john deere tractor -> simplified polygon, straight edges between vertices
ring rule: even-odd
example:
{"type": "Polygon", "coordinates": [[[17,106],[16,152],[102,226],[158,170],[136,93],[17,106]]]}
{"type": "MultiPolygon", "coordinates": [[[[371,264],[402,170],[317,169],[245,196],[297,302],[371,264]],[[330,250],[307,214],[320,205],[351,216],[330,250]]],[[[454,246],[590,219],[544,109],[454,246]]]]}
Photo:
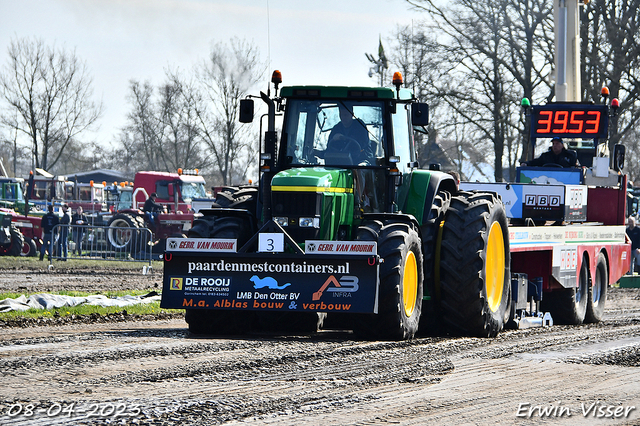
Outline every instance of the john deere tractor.
{"type": "MultiPolygon", "coordinates": [[[[201,210],[203,216],[196,220],[186,239],[169,239],[165,259],[162,307],[184,309],[191,333],[236,334],[257,330],[314,331],[319,327],[353,330],[360,337],[378,339],[411,339],[418,332],[446,331],[478,336],[496,336],[509,314],[510,294],[509,250],[506,215],[500,199],[494,193],[459,191],[453,178],[445,172],[419,169],[413,135],[416,128],[424,132],[428,122],[428,107],[402,87],[402,76],[396,72],[393,88],[301,86],[283,87],[278,94],[281,77],[277,70],[272,77],[276,96],[260,93],[268,108],[266,132],[261,143],[259,186],[226,187],[218,193],[213,209],[201,210]],[[276,116],[284,112],[279,142],[275,130],[276,116]]],[[[248,98],[241,103],[240,122],[251,122],[254,114],[254,99],[248,98]]]]}

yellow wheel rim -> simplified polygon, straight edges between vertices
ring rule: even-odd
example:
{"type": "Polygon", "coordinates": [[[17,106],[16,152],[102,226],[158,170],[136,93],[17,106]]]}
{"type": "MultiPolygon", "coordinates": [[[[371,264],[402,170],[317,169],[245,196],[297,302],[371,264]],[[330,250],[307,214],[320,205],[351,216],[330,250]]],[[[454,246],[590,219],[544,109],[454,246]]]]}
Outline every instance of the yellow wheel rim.
{"type": "Polygon", "coordinates": [[[416,304],[418,282],[417,284],[418,277],[417,264],[415,254],[410,250],[406,258],[404,267],[403,288],[403,303],[406,316],[409,317],[413,314],[416,304]]]}
{"type": "Polygon", "coordinates": [[[500,306],[501,302],[504,284],[505,256],[504,243],[504,239],[500,223],[494,222],[491,227],[488,238],[487,245],[486,259],[485,280],[485,286],[488,305],[492,312],[496,312],[500,306]]]}

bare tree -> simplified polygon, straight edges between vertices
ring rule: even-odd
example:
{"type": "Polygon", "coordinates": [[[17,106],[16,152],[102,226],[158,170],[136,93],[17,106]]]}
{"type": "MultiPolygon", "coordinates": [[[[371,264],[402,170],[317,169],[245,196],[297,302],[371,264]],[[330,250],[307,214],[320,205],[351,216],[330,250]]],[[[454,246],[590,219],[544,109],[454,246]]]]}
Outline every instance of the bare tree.
{"type": "Polygon", "coordinates": [[[88,74],[85,64],[78,59],[73,52],[45,46],[43,40],[13,39],[8,48],[9,59],[0,77],[0,95],[7,106],[0,115],[0,124],[13,131],[17,131],[32,151],[33,166],[53,170],[68,146],[95,123],[102,113],[102,106],[94,103],[91,99],[93,94],[92,81],[88,74]]]}
{"type": "MultiPolygon", "coordinates": [[[[611,96],[620,99],[620,115],[611,119],[609,137],[609,147],[611,151],[614,144],[624,141],[628,145],[630,153],[637,153],[640,149],[636,129],[640,116],[640,40],[638,35],[640,28],[640,0],[619,0],[607,1],[602,0],[592,2],[584,8],[581,31],[583,44],[582,54],[583,70],[583,97],[601,103],[600,91],[603,86],[608,86],[611,96]]],[[[631,175],[637,177],[640,173],[640,168],[637,162],[627,161],[627,166],[633,169],[631,175]]]]}
{"type": "Polygon", "coordinates": [[[165,171],[175,171],[181,168],[202,168],[206,163],[198,128],[197,113],[198,91],[194,84],[186,81],[177,71],[166,71],[167,80],[155,90],[149,82],[141,83],[132,80],[128,100],[132,105],[132,109],[128,116],[129,124],[124,130],[125,134],[121,135],[120,145],[127,150],[132,150],[142,154],[138,160],[133,160],[141,169],[165,171]]]}
{"type": "Polygon", "coordinates": [[[429,102],[430,116],[430,122],[427,135],[416,131],[415,138],[417,153],[421,168],[435,161],[443,163],[445,168],[449,168],[446,163],[453,163],[437,140],[438,136],[452,137],[445,129],[448,114],[442,98],[437,96],[436,82],[440,79],[443,59],[442,49],[429,27],[425,25],[417,28],[406,26],[397,28],[392,38],[392,45],[390,61],[399,68],[404,78],[404,85],[412,89],[416,98],[423,102],[429,102]]]}
{"type": "Polygon", "coordinates": [[[443,55],[447,59],[439,64],[441,77],[434,82],[438,91],[432,96],[442,99],[457,114],[449,114],[448,118],[459,117],[463,122],[450,122],[449,126],[470,125],[465,127],[474,135],[465,134],[463,139],[490,142],[493,147],[494,178],[498,181],[503,179],[504,157],[506,153],[511,179],[514,175],[517,158],[527,154],[528,146],[523,138],[521,115],[517,105],[523,96],[532,97],[535,90],[540,86],[548,86],[548,76],[551,70],[549,29],[552,9],[541,0],[490,0],[480,3],[469,0],[455,0],[442,7],[440,2],[429,0],[407,0],[414,8],[427,13],[433,23],[443,55]],[[524,150],[519,149],[522,141],[524,150]]]}
{"type": "Polygon", "coordinates": [[[503,76],[506,72],[501,62],[506,51],[500,32],[505,25],[503,6],[497,2],[488,1],[481,4],[467,0],[457,0],[443,10],[432,1],[425,1],[423,9],[440,23],[438,29],[441,34],[442,46],[448,61],[442,63],[446,77],[437,81],[438,95],[465,122],[452,125],[468,123],[473,125],[475,136],[472,140],[483,141],[491,141],[493,145],[495,180],[502,181],[502,163],[504,151],[505,132],[509,126],[504,107],[508,99],[509,84],[505,84],[503,76]]]}
{"type": "Polygon", "coordinates": [[[150,82],[141,83],[137,81],[130,81],[130,92],[126,99],[131,103],[132,108],[127,117],[129,121],[119,142],[127,152],[137,152],[138,154],[134,162],[134,166],[142,170],[164,170],[162,158],[162,139],[159,113],[153,99],[154,89],[150,82]]]}
{"type": "Polygon", "coordinates": [[[176,170],[180,168],[202,168],[206,163],[206,155],[202,156],[203,144],[200,135],[197,111],[200,100],[199,90],[193,81],[188,81],[176,71],[172,72],[168,71],[167,75],[168,81],[160,87],[159,111],[162,136],[162,160],[167,170],[176,170]]]}
{"type": "Polygon", "coordinates": [[[256,134],[249,125],[241,125],[238,120],[239,103],[260,80],[264,74],[265,67],[261,63],[256,45],[233,37],[228,44],[219,42],[213,45],[208,59],[199,65],[196,72],[197,77],[203,89],[201,102],[197,112],[200,133],[212,156],[212,164],[216,169],[224,186],[245,181],[251,166],[256,163],[258,147],[256,134]]]}

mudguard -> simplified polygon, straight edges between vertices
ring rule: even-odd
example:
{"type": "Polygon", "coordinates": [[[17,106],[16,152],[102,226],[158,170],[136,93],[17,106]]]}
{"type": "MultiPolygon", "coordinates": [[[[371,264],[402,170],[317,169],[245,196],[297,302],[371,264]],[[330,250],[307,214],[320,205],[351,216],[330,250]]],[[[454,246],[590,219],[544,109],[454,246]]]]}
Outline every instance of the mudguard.
{"type": "Polygon", "coordinates": [[[406,189],[402,188],[399,197],[399,204],[403,212],[413,215],[421,225],[426,221],[435,197],[439,191],[447,191],[451,194],[455,194],[457,191],[456,183],[452,176],[447,173],[437,171],[423,170],[414,170],[409,176],[408,180],[406,175],[403,181],[407,182],[406,189]]]}

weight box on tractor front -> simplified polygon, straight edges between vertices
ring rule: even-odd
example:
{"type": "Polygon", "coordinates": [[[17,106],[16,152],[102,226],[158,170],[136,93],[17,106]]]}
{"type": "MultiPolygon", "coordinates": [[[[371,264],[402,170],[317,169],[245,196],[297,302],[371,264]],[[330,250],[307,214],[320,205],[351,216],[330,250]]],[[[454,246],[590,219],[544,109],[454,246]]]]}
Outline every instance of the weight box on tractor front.
{"type": "MultiPolygon", "coordinates": [[[[505,210],[498,196],[490,192],[459,192],[451,174],[418,168],[413,128],[424,129],[428,122],[428,105],[416,101],[411,92],[403,88],[400,73],[394,76],[395,89],[383,88],[305,86],[285,87],[278,93],[281,77],[277,71],[271,80],[275,85],[275,97],[260,93],[268,108],[267,130],[261,143],[260,186],[227,187],[217,194],[215,208],[203,210],[185,239],[169,238],[164,259],[162,308],[184,309],[191,333],[233,334],[259,330],[314,331],[321,327],[353,330],[360,337],[380,339],[409,339],[419,330],[427,332],[444,329],[457,333],[485,336],[495,336],[508,318],[510,297],[509,242],[505,210]],[[275,133],[276,114],[284,112],[280,144],[275,133]]],[[[249,122],[253,117],[253,100],[242,101],[240,121],[249,122]]]]}

